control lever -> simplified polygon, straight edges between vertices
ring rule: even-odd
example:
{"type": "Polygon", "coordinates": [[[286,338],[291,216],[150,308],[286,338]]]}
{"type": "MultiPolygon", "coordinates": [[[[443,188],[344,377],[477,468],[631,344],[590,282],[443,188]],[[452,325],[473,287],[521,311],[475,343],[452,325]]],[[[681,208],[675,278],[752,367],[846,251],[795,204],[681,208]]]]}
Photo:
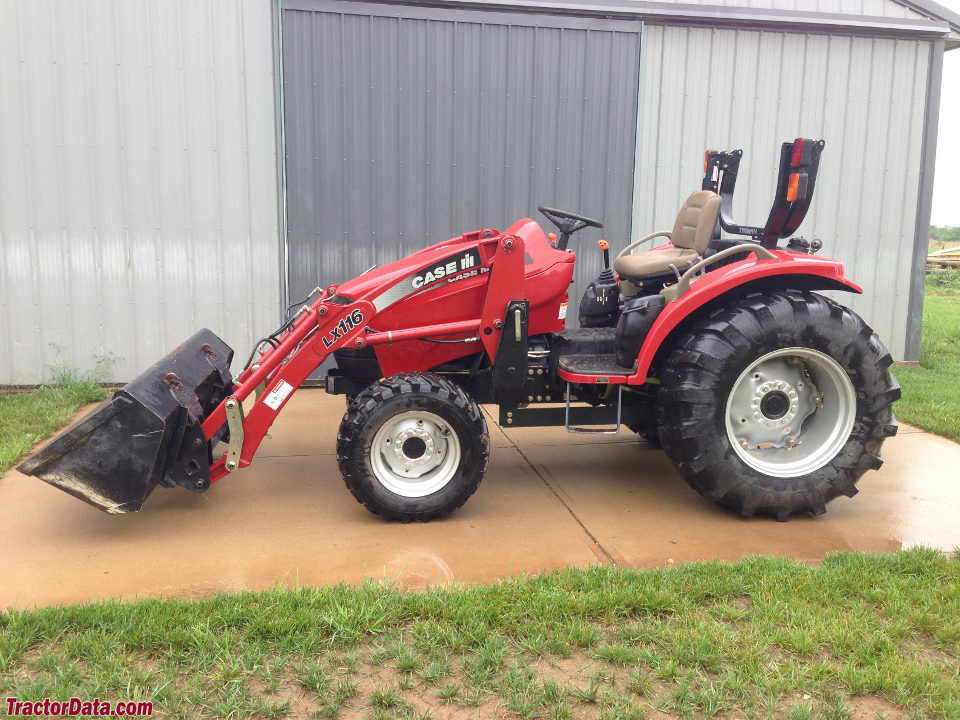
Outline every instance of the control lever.
{"type": "Polygon", "coordinates": [[[608,242],[604,239],[599,239],[598,244],[603,253],[604,268],[601,273],[598,279],[598,284],[605,285],[609,285],[616,282],[615,277],[610,267],[609,248],[608,242]]]}
{"type": "Polygon", "coordinates": [[[580,328],[603,327],[615,327],[619,308],[619,286],[616,276],[610,267],[609,250],[609,245],[606,240],[600,239],[597,244],[603,252],[604,262],[604,267],[597,279],[590,283],[586,289],[580,303],[579,312],[580,328]]]}

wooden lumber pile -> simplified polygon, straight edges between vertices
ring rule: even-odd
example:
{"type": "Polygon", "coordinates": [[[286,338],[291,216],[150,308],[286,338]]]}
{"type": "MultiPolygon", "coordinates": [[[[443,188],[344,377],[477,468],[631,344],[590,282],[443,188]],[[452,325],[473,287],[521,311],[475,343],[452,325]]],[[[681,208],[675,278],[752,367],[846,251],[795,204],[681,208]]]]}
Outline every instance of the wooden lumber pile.
{"type": "Polygon", "coordinates": [[[927,261],[926,268],[928,273],[935,269],[951,269],[960,270],[960,248],[948,248],[930,252],[927,257],[927,261]]]}

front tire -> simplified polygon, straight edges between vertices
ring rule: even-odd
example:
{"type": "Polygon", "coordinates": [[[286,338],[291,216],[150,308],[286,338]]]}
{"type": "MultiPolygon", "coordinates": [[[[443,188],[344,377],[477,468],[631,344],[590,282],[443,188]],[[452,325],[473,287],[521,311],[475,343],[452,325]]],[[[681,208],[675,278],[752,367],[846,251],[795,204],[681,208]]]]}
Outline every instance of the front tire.
{"type": "Polygon", "coordinates": [[[694,325],[681,339],[666,364],[658,399],[658,419],[665,452],[688,483],[700,493],[747,517],[757,514],[773,516],[782,521],[799,512],[824,513],[826,503],[840,495],[852,496],[857,492],[856,483],[868,469],[878,469],[882,463],[880,448],[884,439],[896,433],[897,425],[890,405],[901,396],[899,385],[889,370],[893,360],[881,341],[856,313],[814,293],[788,291],[751,294],[717,310],[694,325]]]}
{"type": "Polygon", "coordinates": [[[429,372],[397,375],[378,381],[362,392],[350,403],[341,423],[337,443],[337,458],[342,477],[355,498],[371,512],[389,520],[426,522],[446,515],[464,504],[479,486],[488,463],[490,443],[486,422],[479,406],[456,385],[429,372]]]}

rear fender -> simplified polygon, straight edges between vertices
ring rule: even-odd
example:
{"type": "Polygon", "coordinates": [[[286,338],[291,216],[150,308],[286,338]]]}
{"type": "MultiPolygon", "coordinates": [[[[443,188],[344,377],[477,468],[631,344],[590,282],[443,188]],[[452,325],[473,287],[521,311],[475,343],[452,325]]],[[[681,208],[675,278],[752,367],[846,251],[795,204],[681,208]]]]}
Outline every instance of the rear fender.
{"type": "Polygon", "coordinates": [[[775,250],[776,259],[761,260],[753,256],[746,260],[722,267],[706,274],[693,283],[690,290],[676,301],[668,303],[651,328],[640,350],[637,369],[626,381],[631,385],[643,384],[658,353],[667,347],[675,334],[682,331],[687,321],[729,298],[742,295],[747,292],[774,289],[825,290],[838,290],[862,294],[862,287],[845,277],[843,265],[840,261],[775,250]]]}

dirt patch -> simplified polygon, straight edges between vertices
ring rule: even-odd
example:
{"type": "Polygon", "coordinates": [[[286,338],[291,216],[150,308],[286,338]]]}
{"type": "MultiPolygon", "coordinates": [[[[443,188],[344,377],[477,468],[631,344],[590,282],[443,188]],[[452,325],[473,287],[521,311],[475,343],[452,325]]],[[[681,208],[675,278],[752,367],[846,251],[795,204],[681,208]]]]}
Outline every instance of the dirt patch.
{"type": "Polygon", "coordinates": [[[735,606],[740,610],[746,612],[751,612],[756,610],[751,598],[747,597],[735,597],[732,601],[735,606]]]}
{"type": "Polygon", "coordinates": [[[14,671],[15,676],[33,681],[38,681],[42,676],[42,671],[36,667],[43,660],[40,648],[34,648],[23,654],[20,659],[19,666],[14,671]]]}
{"type": "Polygon", "coordinates": [[[288,720],[315,720],[317,714],[323,706],[315,694],[305,689],[297,683],[290,681],[282,683],[273,691],[269,691],[266,685],[260,680],[252,679],[249,683],[250,693],[263,696],[265,701],[275,705],[289,702],[289,712],[283,716],[288,720]]]}
{"type": "MultiPolygon", "coordinates": [[[[553,701],[540,700],[535,713],[546,719],[557,702],[567,707],[571,720],[629,717],[637,713],[645,720],[677,720],[684,714],[663,709],[671,705],[678,684],[660,680],[649,668],[640,665],[620,666],[590,657],[580,651],[567,657],[545,655],[527,666],[508,653],[504,667],[486,690],[472,690],[464,677],[462,655],[449,655],[450,675],[428,682],[417,672],[400,672],[393,657],[376,664],[368,658],[384,649],[366,643],[345,656],[320,658],[306,668],[285,660],[266,659],[247,683],[248,691],[263,702],[264,716],[281,716],[290,720],[311,720],[334,715],[342,720],[357,720],[375,717],[427,717],[437,720],[517,720],[525,715],[510,710],[510,692],[504,680],[513,668],[530,667],[536,693],[544,691],[544,686],[555,686],[553,701]],[[304,686],[300,680],[312,667],[328,679],[317,692],[304,686]],[[449,702],[441,699],[439,688],[454,682],[462,688],[460,694],[449,702]],[[632,685],[631,674],[638,669],[645,685],[639,695],[632,685]],[[338,686],[346,682],[352,686],[352,692],[335,700],[338,686]]],[[[880,696],[862,695],[845,698],[850,720],[906,720],[910,716],[903,708],[880,696]]],[[[58,655],[48,647],[32,649],[24,655],[13,675],[41,681],[58,655]]],[[[815,713],[827,707],[822,698],[801,692],[777,700],[776,709],[768,714],[772,720],[786,720],[803,705],[815,713]]],[[[919,656],[937,663],[950,662],[951,658],[938,649],[923,648],[919,656]]],[[[745,710],[726,710],[714,716],[720,720],[745,720],[745,710]]],[[[163,663],[152,659],[136,664],[146,671],[163,673],[163,663]]],[[[181,688],[189,682],[182,674],[173,681],[181,688]]],[[[159,708],[158,716],[165,717],[164,708],[159,708]]]]}
{"type": "Polygon", "coordinates": [[[546,656],[540,659],[538,663],[533,666],[541,682],[550,681],[582,691],[587,688],[591,675],[601,666],[599,662],[580,654],[575,654],[565,658],[551,658],[546,656]]]}
{"type": "Polygon", "coordinates": [[[886,699],[871,695],[851,697],[848,703],[852,709],[851,720],[877,720],[881,718],[888,720],[907,720],[910,716],[903,709],[886,699]]]}
{"type": "Polygon", "coordinates": [[[917,659],[922,662],[930,662],[938,665],[947,664],[956,664],[957,658],[945,651],[939,648],[918,647],[917,659]]]}

